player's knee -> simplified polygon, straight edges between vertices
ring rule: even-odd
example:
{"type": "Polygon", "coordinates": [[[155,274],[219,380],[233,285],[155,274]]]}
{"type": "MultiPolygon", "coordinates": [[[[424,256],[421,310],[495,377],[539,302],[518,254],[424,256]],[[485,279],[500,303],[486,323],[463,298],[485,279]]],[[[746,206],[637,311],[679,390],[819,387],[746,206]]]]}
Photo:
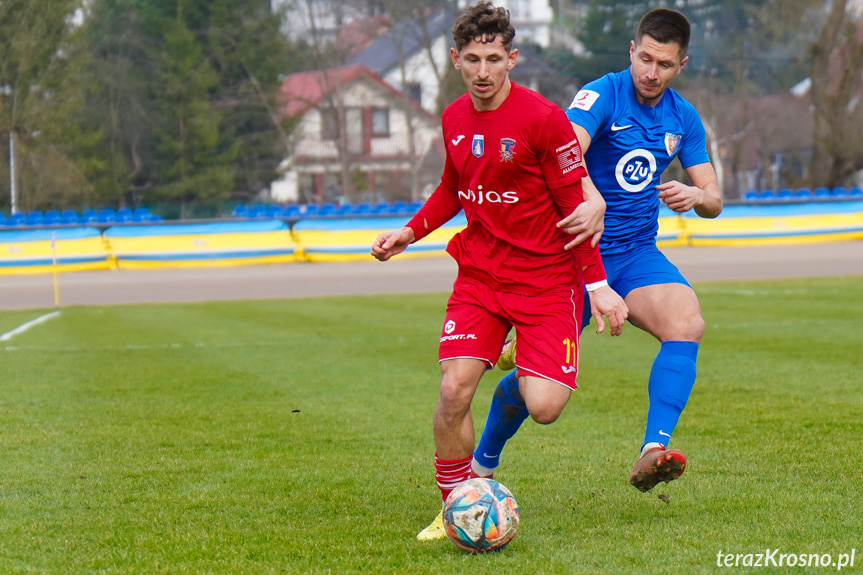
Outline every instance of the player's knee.
{"type": "Polygon", "coordinates": [[[700,312],[694,314],[689,320],[688,330],[689,332],[686,341],[691,341],[700,342],[705,330],[705,322],[700,312]]]}
{"type": "Polygon", "coordinates": [[[670,333],[667,333],[667,337],[662,338],[663,341],[668,340],[691,341],[699,343],[704,333],[705,325],[703,318],[698,310],[694,310],[678,318],[673,323],[673,327],[670,333]]]}
{"type": "Polygon", "coordinates": [[[441,381],[439,402],[442,409],[447,412],[464,410],[465,406],[469,407],[473,394],[473,386],[470,382],[462,381],[460,378],[444,376],[441,381]]]}
{"type": "Polygon", "coordinates": [[[543,425],[547,425],[555,422],[559,417],[562,412],[562,408],[555,405],[544,405],[529,411],[531,418],[537,423],[543,425]]]}

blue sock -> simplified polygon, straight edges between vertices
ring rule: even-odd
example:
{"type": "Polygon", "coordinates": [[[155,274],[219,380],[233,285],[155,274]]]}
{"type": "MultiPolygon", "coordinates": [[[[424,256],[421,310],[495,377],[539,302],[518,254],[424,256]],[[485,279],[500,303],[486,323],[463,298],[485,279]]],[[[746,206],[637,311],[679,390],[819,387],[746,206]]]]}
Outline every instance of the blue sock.
{"type": "Polygon", "coordinates": [[[474,453],[474,459],[482,466],[491,469],[497,468],[499,462],[499,458],[507,441],[517,432],[522,423],[529,415],[526,405],[520,394],[516,370],[512,370],[499,383],[495,390],[486,423],[479,442],[474,453]]]}
{"type": "Polygon", "coordinates": [[[697,342],[683,341],[666,341],[661,344],[661,348],[653,364],[648,383],[649,405],[644,443],[657,442],[667,446],[674,429],[687,402],[696,378],[696,362],[699,345],[697,342]]]}

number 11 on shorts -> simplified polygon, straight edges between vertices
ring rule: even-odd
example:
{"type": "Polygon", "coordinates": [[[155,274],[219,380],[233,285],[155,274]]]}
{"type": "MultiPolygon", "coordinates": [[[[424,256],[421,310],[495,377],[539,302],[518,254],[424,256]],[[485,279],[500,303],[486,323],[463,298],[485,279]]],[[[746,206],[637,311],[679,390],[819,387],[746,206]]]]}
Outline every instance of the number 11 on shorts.
{"type": "Polygon", "coordinates": [[[573,340],[569,338],[567,338],[562,342],[566,349],[566,358],[565,363],[571,366],[575,359],[577,351],[577,340],[573,340]]]}

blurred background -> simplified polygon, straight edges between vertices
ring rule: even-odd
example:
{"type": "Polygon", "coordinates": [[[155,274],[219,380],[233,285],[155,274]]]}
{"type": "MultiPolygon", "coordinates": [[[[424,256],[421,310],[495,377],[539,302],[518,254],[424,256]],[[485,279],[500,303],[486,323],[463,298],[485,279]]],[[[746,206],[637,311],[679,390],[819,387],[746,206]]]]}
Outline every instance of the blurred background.
{"type": "MultiPolygon", "coordinates": [[[[117,210],[174,220],[228,217],[253,206],[355,206],[417,205],[437,186],[444,161],[439,119],[442,109],[465,91],[449,61],[450,29],[464,1],[416,0],[5,0],[0,3],[0,213],[78,214],[117,210]]],[[[512,12],[521,58],[511,77],[565,107],[582,85],[602,75],[628,67],[628,47],[640,16],[659,5],[683,11],[694,24],[689,62],[674,87],[698,108],[709,136],[708,147],[727,201],[841,198],[858,192],[863,180],[863,1],[773,0],[634,2],[559,0],[499,0],[512,12]]],[[[678,166],[666,177],[685,178],[678,166]]]]}

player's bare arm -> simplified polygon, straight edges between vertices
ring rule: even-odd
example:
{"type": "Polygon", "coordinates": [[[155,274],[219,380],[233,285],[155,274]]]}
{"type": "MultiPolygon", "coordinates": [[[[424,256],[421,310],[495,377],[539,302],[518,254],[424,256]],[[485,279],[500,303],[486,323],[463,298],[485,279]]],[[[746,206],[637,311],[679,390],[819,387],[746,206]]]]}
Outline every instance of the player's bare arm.
{"type": "Polygon", "coordinates": [[[605,316],[608,320],[611,336],[617,336],[621,334],[625,322],[628,316],[628,308],[623,299],[610,286],[606,285],[590,291],[590,297],[591,313],[597,323],[597,333],[603,333],[605,329],[605,322],[602,317],[605,316]]]}
{"type": "Polygon", "coordinates": [[[399,228],[401,229],[380,233],[371,247],[371,255],[380,261],[386,261],[392,257],[404,251],[408,245],[415,240],[415,234],[412,228],[408,227],[399,228]]]}
{"type": "Polygon", "coordinates": [[[721,213],[723,205],[720,191],[713,166],[709,162],[689,167],[686,171],[692,185],[686,185],[674,180],[658,185],[659,197],[672,210],[679,213],[693,210],[702,218],[715,218],[721,213]]]}
{"type": "MultiPolygon", "coordinates": [[[[591,245],[595,247],[598,243],[604,230],[604,219],[606,203],[588,175],[582,178],[582,185],[584,200],[574,211],[556,225],[568,234],[577,236],[564,247],[569,250],[591,237],[591,245]]],[[[571,122],[583,154],[587,152],[591,139],[586,130],[579,125],[571,122]]]]}

